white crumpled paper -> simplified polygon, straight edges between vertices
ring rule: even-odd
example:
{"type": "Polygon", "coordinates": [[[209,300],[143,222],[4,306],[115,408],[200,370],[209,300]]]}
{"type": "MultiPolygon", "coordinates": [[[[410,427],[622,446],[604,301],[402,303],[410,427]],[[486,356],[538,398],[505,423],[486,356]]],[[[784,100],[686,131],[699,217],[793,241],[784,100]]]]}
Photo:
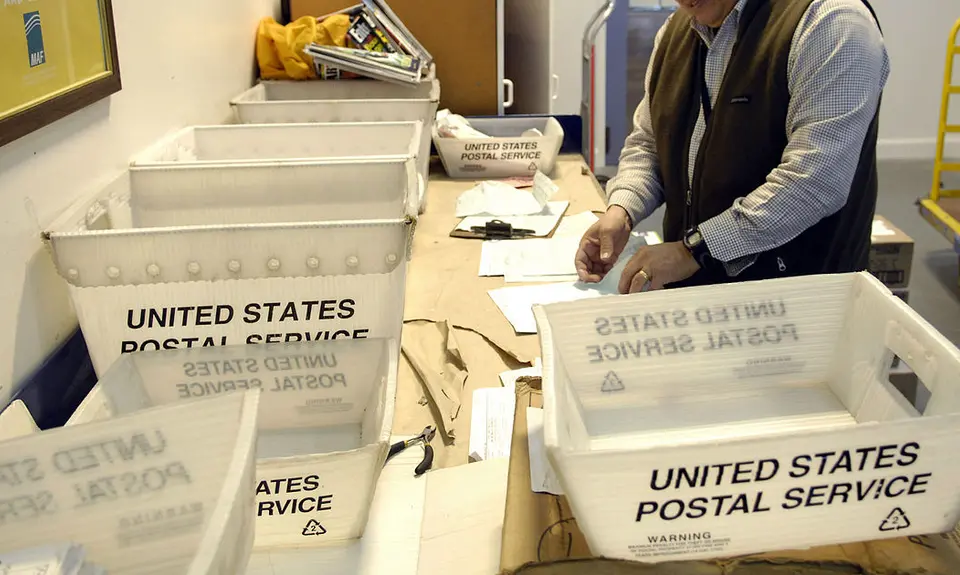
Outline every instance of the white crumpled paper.
{"type": "Polygon", "coordinates": [[[465,217],[479,215],[498,216],[533,215],[543,212],[551,198],[555,195],[559,188],[544,174],[537,172],[534,178],[534,186],[529,190],[521,190],[499,181],[485,181],[461,194],[457,201],[456,217],[465,217]]]}

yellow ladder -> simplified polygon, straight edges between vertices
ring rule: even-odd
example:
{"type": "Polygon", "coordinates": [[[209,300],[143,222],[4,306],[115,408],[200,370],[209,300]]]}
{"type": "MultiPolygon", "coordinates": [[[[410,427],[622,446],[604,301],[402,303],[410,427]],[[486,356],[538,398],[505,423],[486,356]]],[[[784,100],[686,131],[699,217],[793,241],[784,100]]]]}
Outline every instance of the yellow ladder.
{"type": "Polygon", "coordinates": [[[947,133],[960,133],[960,125],[948,125],[948,114],[951,96],[960,94],[960,84],[953,84],[953,71],[956,58],[960,53],[960,20],[958,20],[952,30],[948,45],[943,88],[941,111],[934,171],[933,185],[930,198],[934,202],[938,201],[940,197],[960,197],[960,190],[942,190],[942,172],[960,172],[960,162],[949,163],[944,161],[944,151],[947,133]]]}

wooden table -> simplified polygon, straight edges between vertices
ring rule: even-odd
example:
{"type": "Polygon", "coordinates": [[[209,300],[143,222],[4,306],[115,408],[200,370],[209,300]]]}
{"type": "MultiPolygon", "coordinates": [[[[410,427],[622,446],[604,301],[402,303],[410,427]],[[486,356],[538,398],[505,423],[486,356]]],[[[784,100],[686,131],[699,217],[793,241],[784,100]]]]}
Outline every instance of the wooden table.
{"type": "MultiPolygon", "coordinates": [[[[448,235],[460,220],[454,216],[457,199],[461,193],[476,185],[477,181],[453,180],[434,170],[428,187],[426,210],[417,223],[407,281],[405,320],[448,321],[454,328],[454,333],[469,374],[460,395],[461,407],[454,426],[456,441],[441,442],[439,434],[433,445],[437,451],[435,467],[449,467],[467,463],[473,390],[501,386],[498,373],[529,365],[541,354],[537,335],[518,336],[486,292],[504,286],[503,277],[478,277],[481,248],[481,240],[453,238],[448,235]]],[[[580,156],[560,156],[552,178],[559,187],[555,200],[571,202],[566,215],[605,209],[602,190],[580,156]]],[[[436,421],[432,406],[424,401],[425,390],[407,360],[400,364],[394,434],[415,434],[436,421]]],[[[406,339],[410,330],[404,329],[406,339]]]]}

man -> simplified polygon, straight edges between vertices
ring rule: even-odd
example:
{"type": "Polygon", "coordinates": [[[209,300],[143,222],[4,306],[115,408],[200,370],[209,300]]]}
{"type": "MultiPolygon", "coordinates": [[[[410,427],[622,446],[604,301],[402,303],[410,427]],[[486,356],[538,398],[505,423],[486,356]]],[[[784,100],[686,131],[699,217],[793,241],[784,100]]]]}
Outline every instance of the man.
{"type": "Polygon", "coordinates": [[[877,193],[876,159],[877,119],[881,93],[889,73],[889,62],[878,24],[866,0],[678,0],[679,8],[658,33],[646,78],[646,96],[635,113],[635,129],[625,142],[617,176],[608,182],[608,210],[583,238],[575,261],[581,280],[598,283],[609,271],[626,245],[631,229],[665,203],[664,244],[641,248],[629,261],[619,281],[620,293],[811,274],[865,270],[877,193]]]}

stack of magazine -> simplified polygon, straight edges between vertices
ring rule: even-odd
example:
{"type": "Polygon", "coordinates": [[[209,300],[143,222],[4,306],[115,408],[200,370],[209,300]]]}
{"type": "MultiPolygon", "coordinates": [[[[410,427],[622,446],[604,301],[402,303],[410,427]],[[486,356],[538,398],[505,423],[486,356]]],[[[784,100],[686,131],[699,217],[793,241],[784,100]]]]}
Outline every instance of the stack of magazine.
{"type": "Polygon", "coordinates": [[[41,547],[10,552],[0,552],[0,575],[106,575],[104,570],[85,561],[85,552],[82,547],[68,544],[41,547]]]}
{"type": "Polygon", "coordinates": [[[351,26],[347,34],[349,47],[327,46],[312,43],[304,49],[314,60],[321,78],[330,76],[329,69],[343,70],[359,75],[386,81],[417,85],[427,74],[433,63],[433,58],[404,25],[384,0],[363,0],[362,3],[337,13],[351,16],[351,26]]]}

